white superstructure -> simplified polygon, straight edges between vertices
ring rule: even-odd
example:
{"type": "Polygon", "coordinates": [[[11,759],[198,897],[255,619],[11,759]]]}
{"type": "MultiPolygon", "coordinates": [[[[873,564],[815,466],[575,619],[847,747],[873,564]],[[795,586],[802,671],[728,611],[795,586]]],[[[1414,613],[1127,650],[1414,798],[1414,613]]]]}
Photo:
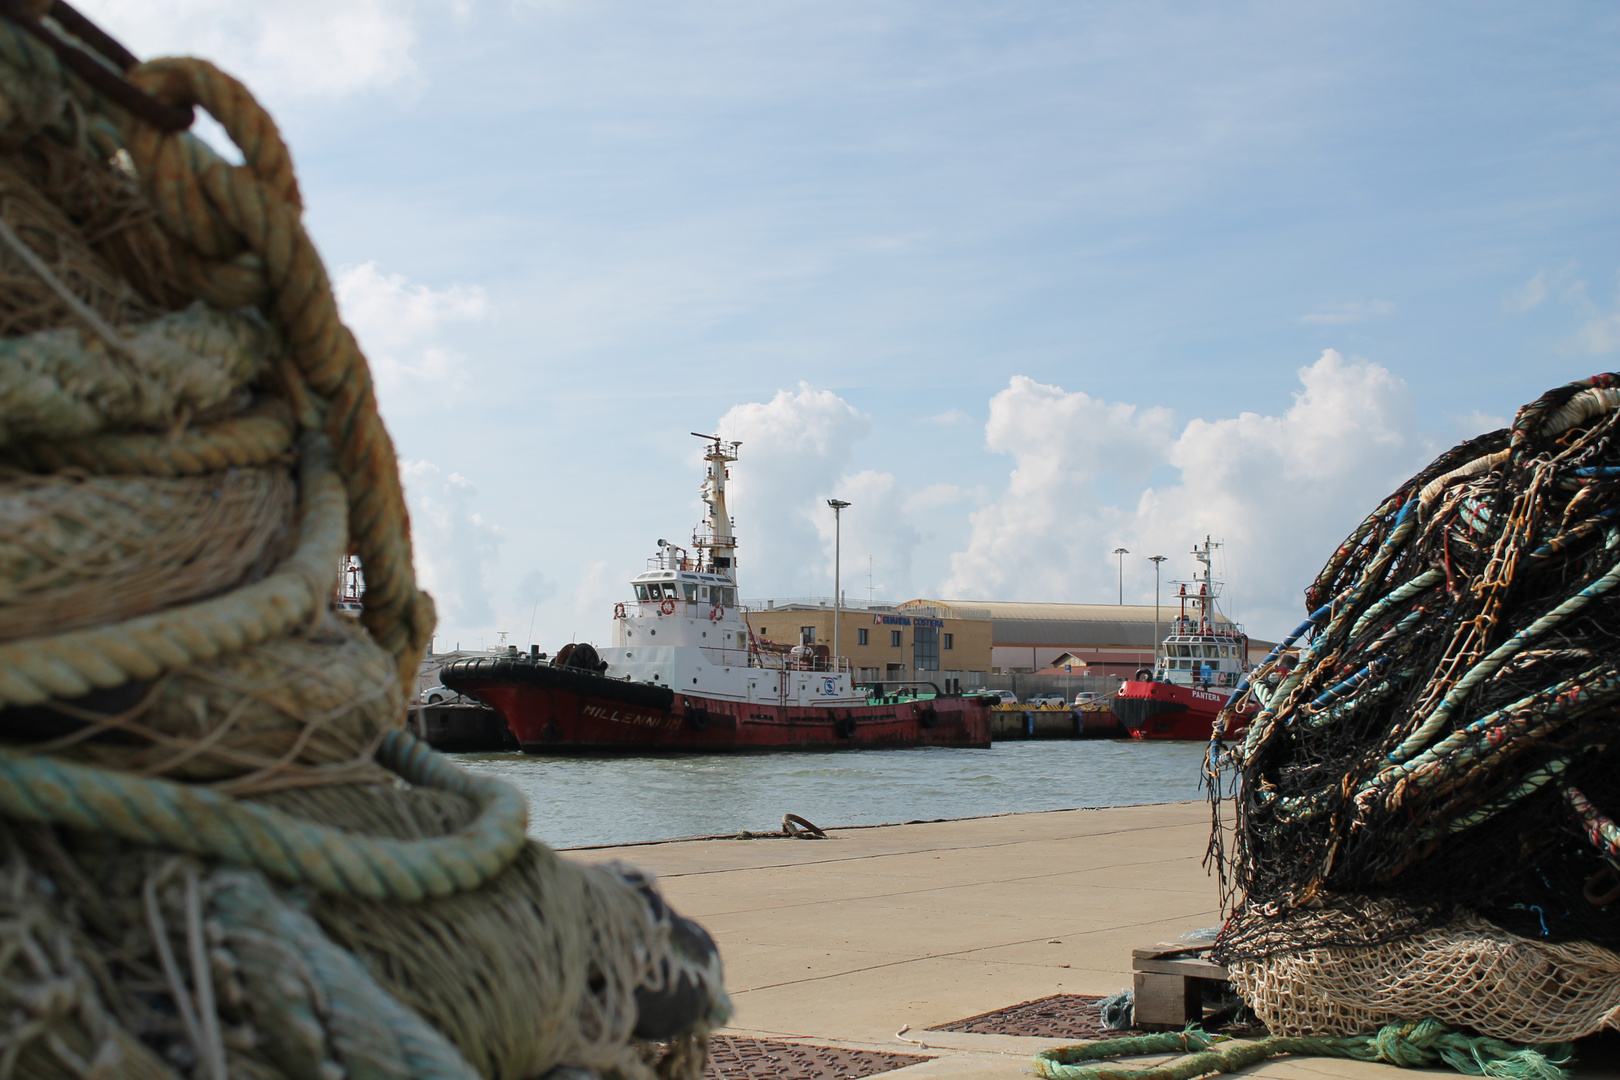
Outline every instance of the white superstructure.
{"type": "Polygon", "coordinates": [[[634,598],[615,605],[612,646],[598,651],[608,676],[668,687],[682,695],[772,706],[846,706],[866,703],[867,695],[854,689],[847,659],[830,657],[825,647],[799,646],[780,653],[753,641],[738,598],[735,551],[737,544],[726,503],[727,466],[736,460],[739,443],[698,435],[709,441],[703,496],[706,517],[693,536],[690,551],[661,539],[647,570],[630,581],[634,598]]]}
{"type": "Polygon", "coordinates": [[[1235,687],[1249,667],[1247,638],[1235,624],[1216,621],[1216,603],[1222,583],[1211,578],[1211,555],[1218,546],[1207,537],[1204,544],[1190,552],[1201,565],[1201,572],[1191,582],[1179,582],[1180,613],[1172,622],[1155,673],[1155,680],[1186,686],[1235,687]]]}

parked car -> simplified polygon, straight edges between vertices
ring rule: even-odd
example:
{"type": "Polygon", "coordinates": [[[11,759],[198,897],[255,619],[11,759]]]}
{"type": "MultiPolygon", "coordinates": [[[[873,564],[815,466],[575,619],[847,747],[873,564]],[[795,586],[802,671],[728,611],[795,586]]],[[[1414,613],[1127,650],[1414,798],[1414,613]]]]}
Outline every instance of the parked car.
{"type": "Polygon", "coordinates": [[[1061,707],[1067,704],[1062,694],[1041,694],[1033,695],[1028,699],[1027,704],[1039,707],[1061,707]]]}
{"type": "Polygon", "coordinates": [[[1072,703],[1075,707],[1099,700],[1102,696],[1100,693],[1096,692],[1083,691],[1075,694],[1072,703]]]}
{"type": "Polygon", "coordinates": [[[435,705],[454,700],[461,695],[440,684],[428,688],[421,693],[420,699],[424,704],[435,705]]]}

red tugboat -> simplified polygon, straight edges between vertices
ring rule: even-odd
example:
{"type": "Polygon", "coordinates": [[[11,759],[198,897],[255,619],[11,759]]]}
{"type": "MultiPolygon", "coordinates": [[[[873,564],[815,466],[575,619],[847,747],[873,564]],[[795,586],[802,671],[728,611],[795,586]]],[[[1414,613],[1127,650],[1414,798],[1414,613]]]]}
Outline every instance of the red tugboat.
{"type": "MultiPolygon", "coordinates": [[[[1192,582],[1180,584],[1181,613],[1173,620],[1156,669],[1139,669],[1136,679],[1123,683],[1111,702],[1113,711],[1132,738],[1209,741],[1214,720],[1227,703],[1248,668],[1248,638],[1235,625],[1218,617],[1216,601],[1221,583],[1211,579],[1211,554],[1217,546],[1207,536],[1204,545],[1191,551],[1202,567],[1200,576],[1192,582]]],[[[1241,736],[1255,710],[1252,705],[1228,720],[1226,737],[1241,736]]]]}
{"type": "Polygon", "coordinates": [[[736,460],[738,444],[700,434],[707,441],[706,518],[691,542],[696,554],[662,540],[646,571],[632,580],[633,598],[614,605],[613,647],[598,650],[587,644],[568,644],[548,663],[520,653],[458,660],[440,669],[442,684],[498,709],[524,751],[537,754],[622,752],[796,750],[924,746],[990,747],[990,697],[921,691],[918,685],[892,693],[853,685],[849,663],[820,645],[778,646],[754,638],[737,600],[736,545],[725,497],[728,464],[736,460]]]}

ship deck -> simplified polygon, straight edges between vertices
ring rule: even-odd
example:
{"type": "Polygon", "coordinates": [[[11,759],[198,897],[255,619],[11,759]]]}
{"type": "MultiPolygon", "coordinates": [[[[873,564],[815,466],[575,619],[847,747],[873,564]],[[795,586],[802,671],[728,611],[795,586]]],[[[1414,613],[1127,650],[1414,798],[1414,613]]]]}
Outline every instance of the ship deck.
{"type": "MultiPolygon", "coordinates": [[[[1027,1077],[1032,1054],[1073,1040],[928,1030],[955,1021],[1054,994],[1109,995],[1131,984],[1131,951],[1217,923],[1216,887],[1200,865],[1209,829],[1208,809],[1203,803],[1176,803],[848,829],[830,828],[826,842],[777,839],[688,841],[575,851],[574,857],[593,862],[620,859],[659,874],[662,889],[679,911],[702,921],[721,945],[736,1013],[724,1035],[927,1057],[882,1076],[900,1080],[1027,1077]]],[[[1245,1075],[1303,1080],[1395,1080],[1414,1071],[1344,1060],[1284,1058],[1243,1071],[1245,1075]]],[[[1575,1070],[1575,1077],[1614,1076],[1620,1063],[1609,1036],[1575,1070]]],[[[828,1069],[825,1075],[863,1075],[828,1069]]]]}

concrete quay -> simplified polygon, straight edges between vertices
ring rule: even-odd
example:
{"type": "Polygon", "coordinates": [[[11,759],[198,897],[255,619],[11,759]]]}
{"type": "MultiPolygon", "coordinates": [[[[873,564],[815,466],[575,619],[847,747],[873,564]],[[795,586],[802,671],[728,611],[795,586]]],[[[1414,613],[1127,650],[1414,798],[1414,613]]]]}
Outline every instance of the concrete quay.
{"type": "MultiPolygon", "coordinates": [[[[618,859],[657,874],[664,893],[681,913],[700,920],[720,942],[736,1016],[726,1034],[926,1056],[931,1060],[880,1075],[898,1080],[1005,1080],[1030,1075],[1029,1058],[1066,1040],[930,1031],[929,1027],[1059,993],[1107,995],[1131,985],[1130,952],[1219,922],[1215,885],[1201,866],[1210,824],[1203,803],[1174,803],[849,829],[830,828],[828,841],[774,839],[686,841],[573,851],[570,856],[590,863],[618,859]]],[[[1283,1058],[1245,1070],[1245,1075],[1303,1080],[1392,1080],[1414,1071],[1345,1060],[1283,1058]]],[[[1578,1067],[1576,1077],[1615,1076],[1614,1060],[1578,1067]]]]}

